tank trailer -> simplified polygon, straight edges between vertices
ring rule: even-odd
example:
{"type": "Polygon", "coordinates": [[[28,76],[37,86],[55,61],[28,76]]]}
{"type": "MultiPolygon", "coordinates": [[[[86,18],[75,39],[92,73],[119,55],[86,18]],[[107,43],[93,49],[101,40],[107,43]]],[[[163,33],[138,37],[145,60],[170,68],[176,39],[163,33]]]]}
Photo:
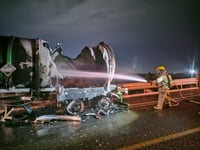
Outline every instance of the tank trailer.
{"type": "MultiPolygon", "coordinates": [[[[48,42],[39,38],[34,39],[11,36],[0,36],[0,110],[1,120],[9,119],[13,110],[17,107],[23,107],[30,115],[32,112],[31,104],[38,100],[42,101],[49,100],[55,100],[57,109],[64,107],[65,113],[72,115],[78,115],[86,110],[86,108],[91,106],[91,103],[94,103],[96,109],[108,109],[112,104],[112,92],[116,89],[115,85],[111,84],[115,71],[115,60],[114,53],[111,47],[103,42],[101,42],[96,46],[92,47],[86,46],[77,57],[73,59],[67,56],[64,56],[60,43],[55,49],[51,49],[48,42]],[[104,75],[104,77],[92,77],[86,78],[81,76],[82,73],[88,73],[92,75],[94,73],[104,75]]],[[[119,98],[114,94],[117,99],[119,98]]]]}

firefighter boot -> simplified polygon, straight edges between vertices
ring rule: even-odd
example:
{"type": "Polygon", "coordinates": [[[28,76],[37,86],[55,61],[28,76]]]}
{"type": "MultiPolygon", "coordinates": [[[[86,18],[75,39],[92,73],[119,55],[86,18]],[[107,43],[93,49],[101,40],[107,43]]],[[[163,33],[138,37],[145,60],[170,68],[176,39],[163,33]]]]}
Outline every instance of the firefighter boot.
{"type": "Polygon", "coordinates": [[[158,98],[158,102],[157,106],[152,107],[157,110],[162,110],[165,99],[166,95],[166,92],[160,92],[158,98]]]}
{"type": "Polygon", "coordinates": [[[162,108],[158,106],[157,106],[152,107],[156,110],[162,110],[162,108]]]}

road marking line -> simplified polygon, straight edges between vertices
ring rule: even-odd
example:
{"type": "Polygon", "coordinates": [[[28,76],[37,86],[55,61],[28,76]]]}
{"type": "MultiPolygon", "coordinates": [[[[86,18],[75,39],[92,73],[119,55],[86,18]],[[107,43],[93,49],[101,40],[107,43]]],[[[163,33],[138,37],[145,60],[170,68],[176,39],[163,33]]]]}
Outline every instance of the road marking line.
{"type": "Polygon", "coordinates": [[[158,138],[146,141],[132,145],[125,147],[119,149],[121,150],[133,150],[146,147],[147,146],[148,146],[159,143],[166,141],[167,141],[177,138],[191,134],[198,132],[200,132],[200,127],[196,127],[198,128],[195,128],[187,130],[180,132],[179,132],[165,136],[158,138]]]}

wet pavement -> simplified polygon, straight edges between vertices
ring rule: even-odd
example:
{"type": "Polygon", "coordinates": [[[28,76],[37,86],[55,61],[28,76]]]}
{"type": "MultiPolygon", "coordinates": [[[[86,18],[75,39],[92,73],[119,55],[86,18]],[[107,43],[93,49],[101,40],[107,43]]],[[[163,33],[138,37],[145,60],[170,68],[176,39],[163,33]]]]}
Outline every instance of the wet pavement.
{"type": "Polygon", "coordinates": [[[0,124],[0,150],[43,150],[53,150],[57,149],[62,150],[66,149],[73,150],[106,150],[129,149],[160,150],[200,150],[200,105],[188,102],[189,101],[182,101],[178,107],[170,107],[172,108],[165,107],[162,111],[154,110],[150,107],[134,109],[135,110],[122,110],[104,117],[103,115],[101,119],[97,119],[91,116],[84,117],[81,122],[63,121],[58,121],[42,124],[20,124],[16,125],[4,124],[0,124]]]}

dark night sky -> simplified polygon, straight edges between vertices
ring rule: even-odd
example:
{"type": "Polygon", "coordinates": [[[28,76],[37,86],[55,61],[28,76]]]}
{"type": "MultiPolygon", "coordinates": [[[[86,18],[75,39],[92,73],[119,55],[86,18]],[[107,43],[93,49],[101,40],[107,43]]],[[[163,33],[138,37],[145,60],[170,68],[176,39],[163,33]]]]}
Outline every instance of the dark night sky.
{"type": "Polygon", "coordinates": [[[169,72],[182,72],[189,68],[194,59],[196,64],[200,62],[198,58],[200,54],[200,1],[196,0],[128,0],[60,0],[1,0],[0,5],[0,35],[13,35],[21,37],[36,38],[41,38],[49,42],[51,47],[54,48],[58,41],[62,43],[64,54],[74,59],[85,46],[96,46],[100,41],[104,41],[113,48],[116,56],[117,66],[118,71],[138,73],[143,72],[154,72],[155,67],[161,64],[166,66],[169,72]]]}

